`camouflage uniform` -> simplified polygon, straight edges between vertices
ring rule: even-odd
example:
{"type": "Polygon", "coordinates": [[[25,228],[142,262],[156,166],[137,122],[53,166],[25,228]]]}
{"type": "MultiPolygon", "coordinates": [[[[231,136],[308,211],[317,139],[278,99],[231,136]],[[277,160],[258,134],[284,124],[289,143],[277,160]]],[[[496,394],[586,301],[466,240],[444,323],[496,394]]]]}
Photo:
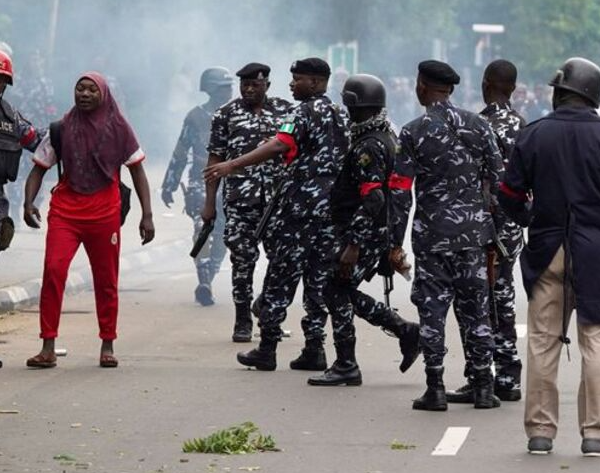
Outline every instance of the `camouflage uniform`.
{"type": "MultiPolygon", "coordinates": [[[[493,346],[488,310],[488,293],[485,246],[492,242],[492,217],[485,207],[483,196],[483,178],[489,180],[492,191],[496,196],[502,167],[501,156],[489,124],[481,117],[455,107],[449,102],[437,102],[428,107],[424,115],[406,125],[401,132],[401,157],[399,165],[402,177],[407,180],[416,179],[416,210],[413,222],[412,241],[415,258],[415,276],[411,299],[418,309],[421,323],[421,340],[426,366],[430,368],[442,367],[445,353],[444,334],[447,312],[454,298],[460,311],[462,323],[465,329],[466,347],[474,368],[480,370],[489,369],[492,360],[493,346]]],[[[406,190],[401,229],[406,228],[412,198],[410,191],[406,190]]]]}
{"type": "Polygon", "coordinates": [[[277,136],[291,148],[286,157],[287,166],[283,175],[282,200],[276,212],[271,231],[274,247],[274,253],[268,268],[263,287],[263,305],[261,309],[259,322],[262,340],[278,341],[281,337],[281,324],[286,316],[286,309],[292,302],[299,280],[303,276],[304,284],[306,317],[301,321],[306,339],[323,339],[327,313],[324,308],[323,291],[329,270],[328,260],[334,243],[334,227],[331,219],[330,192],[340,170],[349,145],[348,119],[346,114],[325,95],[318,95],[300,103],[286,119],[277,136]]]}
{"type": "MultiPolygon", "coordinates": [[[[494,329],[493,334],[495,344],[494,361],[496,366],[495,391],[509,391],[513,389],[520,389],[522,363],[518,355],[516,346],[517,336],[515,328],[515,293],[513,271],[515,263],[523,247],[523,233],[521,227],[507,217],[501,207],[496,207],[496,215],[498,237],[507,250],[508,256],[500,258],[495,268],[496,274],[496,281],[494,287],[494,301],[496,308],[498,324],[494,329]]],[[[503,165],[507,166],[518,132],[525,124],[524,119],[508,104],[492,103],[479,113],[487,119],[496,135],[496,139],[503,157],[503,165]]],[[[465,350],[466,365],[465,370],[465,377],[472,378],[471,362],[468,354],[465,350]]],[[[461,331],[461,336],[465,342],[464,328],[461,322],[460,309],[455,306],[455,310],[461,331]]]]}
{"type": "MultiPolygon", "coordinates": [[[[171,193],[176,191],[180,184],[183,172],[188,164],[188,151],[192,150],[192,159],[188,174],[188,184],[184,191],[186,213],[193,220],[194,228],[194,233],[193,237],[195,241],[203,225],[201,213],[205,198],[205,185],[202,172],[207,162],[208,155],[206,149],[210,132],[212,112],[203,106],[196,106],[187,114],[177,143],[165,175],[162,188],[171,193]]],[[[222,206],[219,200],[217,207],[217,215],[214,229],[211,235],[211,244],[205,246],[195,260],[199,284],[209,286],[220,267],[226,251],[223,241],[223,235],[225,220],[221,210],[222,206]]]]}
{"type": "MultiPolygon", "coordinates": [[[[225,244],[231,253],[233,296],[234,304],[249,304],[253,297],[253,275],[256,262],[259,257],[258,241],[254,238],[254,233],[274,190],[274,182],[278,175],[280,167],[279,163],[268,162],[246,168],[227,177],[224,183],[223,196],[226,219],[224,235],[225,244]]],[[[265,140],[273,137],[292,104],[280,98],[267,98],[260,114],[255,114],[252,109],[239,97],[218,109],[213,116],[210,140],[208,151],[224,160],[231,160],[251,151],[257,147],[265,140]]],[[[271,249],[269,239],[265,239],[264,244],[267,257],[270,257],[271,249]]]]}
{"type": "MultiPolygon", "coordinates": [[[[354,314],[377,326],[381,326],[389,316],[389,308],[358,290],[358,286],[366,279],[370,280],[376,271],[382,255],[387,255],[391,244],[388,233],[386,201],[382,200],[378,201],[374,195],[370,200],[368,195],[375,189],[384,189],[387,193],[390,185],[389,177],[394,169],[395,154],[391,155],[388,146],[398,146],[384,112],[365,123],[352,126],[352,139],[353,143],[332,193],[332,203],[333,219],[336,226],[336,241],[333,252],[334,258],[332,271],[325,289],[325,302],[331,314],[334,338],[336,344],[355,337],[353,318],[354,314]],[[339,279],[335,267],[340,256],[349,243],[360,247],[359,258],[355,266],[350,280],[339,279]],[[378,133],[386,133],[389,137],[390,143],[384,143],[378,133]]],[[[393,246],[401,246],[397,241],[393,246]]]]}

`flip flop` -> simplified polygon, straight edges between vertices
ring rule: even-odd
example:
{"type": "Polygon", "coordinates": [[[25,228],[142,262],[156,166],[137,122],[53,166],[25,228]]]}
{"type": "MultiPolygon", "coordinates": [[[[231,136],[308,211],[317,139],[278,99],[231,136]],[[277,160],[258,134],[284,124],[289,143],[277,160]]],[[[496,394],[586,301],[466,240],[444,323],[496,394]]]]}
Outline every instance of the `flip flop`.
{"type": "Polygon", "coordinates": [[[56,356],[52,354],[45,356],[40,353],[40,354],[28,359],[26,363],[26,367],[39,368],[52,368],[56,366],[56,356]]]}
{"type": "Polygon", "coordinates": [[[115,355],[109,354],[104,354],[100,356],[100,361],[99,363],[100,367],[107,368],[116,368],[118,365],[118,361],[116,357],[113,356],[115,355]]]}

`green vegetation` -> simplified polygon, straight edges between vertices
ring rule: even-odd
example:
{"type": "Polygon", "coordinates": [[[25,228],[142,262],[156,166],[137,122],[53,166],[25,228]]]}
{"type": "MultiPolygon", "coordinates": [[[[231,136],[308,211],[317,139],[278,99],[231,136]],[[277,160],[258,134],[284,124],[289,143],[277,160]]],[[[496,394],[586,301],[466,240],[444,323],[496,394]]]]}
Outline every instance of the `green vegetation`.
{"type": "Polygon", "coordinates": [[[258,428],[251,422],[244,422],[244,423],[220,430],[204,438],[191,439],[183,443],[183,452],[188,453],[238,454],[244,454],[268,451],[278,451],[275,445],[275,442],[270,435],[265,436],[260,433],[258,428]]]}
{"type": "Polygon", "coordinates": [[[399,441],[398,440],[394,440],[391,444],[391,446],[390,446],[392,450],[411,450],[416,449],[416,446],[411,444],[407,444],[399,441]]]}

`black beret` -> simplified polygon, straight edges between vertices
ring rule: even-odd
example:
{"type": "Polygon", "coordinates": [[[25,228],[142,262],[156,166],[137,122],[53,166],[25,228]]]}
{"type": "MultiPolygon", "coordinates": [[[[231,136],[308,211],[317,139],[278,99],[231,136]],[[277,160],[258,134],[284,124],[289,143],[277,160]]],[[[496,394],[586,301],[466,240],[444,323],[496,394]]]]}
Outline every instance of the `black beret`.
{"type": "Polygon", "coordinates": [[[290,72],[298,74],[320,76],[328,78],[331,74],[331,70],[327,62],[319,58],[305,58],[307,59],[297,60],[291,65],[290,72]]]}
{"type": "Polygon", "coordinates": [[[241,79],[264,79],[268,78],[271,69],[268,65],[257,63],[249,63],[239,70],[236,74],[241,79]]]}
{"type": "Polygon", "coordinates": [[[418,64],[418,70],[420,74],[434,82],[446,85],[455,85],[460,83],[460,77],[452,67],[446,63],[435,60],[425,60],[418,64]]]}

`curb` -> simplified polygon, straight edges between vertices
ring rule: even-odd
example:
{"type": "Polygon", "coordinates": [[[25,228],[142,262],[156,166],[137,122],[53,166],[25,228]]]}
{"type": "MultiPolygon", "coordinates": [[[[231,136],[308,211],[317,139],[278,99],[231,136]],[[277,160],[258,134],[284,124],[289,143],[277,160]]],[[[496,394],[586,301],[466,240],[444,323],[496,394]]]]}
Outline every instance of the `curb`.
{"type": "MultiPolygon", "coordinates": [[[[189,249],[189,239],[179,239],[158,246],[129,253],[120,257],[120,274],[154,263],[158,260],[179,256],[189,249]]],[[[26,306],[36,304],[39,300],[42,282],[42,278],[35,278],[16,285],[0,288],[0,314],[7,313],[26,306]]],[[[92,276],[87,266],[70,270],[65,289],[66,294],[72,295],[92,286],[92,276]]]]}

